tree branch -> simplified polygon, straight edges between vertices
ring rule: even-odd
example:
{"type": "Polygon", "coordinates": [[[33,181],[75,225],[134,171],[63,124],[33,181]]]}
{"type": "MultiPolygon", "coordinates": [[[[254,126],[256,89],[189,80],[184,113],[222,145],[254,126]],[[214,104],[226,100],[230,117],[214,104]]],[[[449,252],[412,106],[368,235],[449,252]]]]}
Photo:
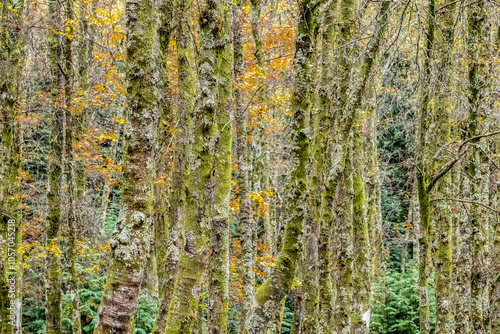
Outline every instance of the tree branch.
{"type": "Polygon", "coordinates": [[[468,143],[474,140],[494,136],[500,134],[500,131],[496,131],[475,136],[469,138],[460,144],[457,157],[451,160],[444,165],[442,167],[437,174],[432,175],[428,177],[428,185],[426,191],[430,192],[439,179],[445,175],[455,164],[465,153],[467,151],[462,151],[463,147],[468,143]]]}

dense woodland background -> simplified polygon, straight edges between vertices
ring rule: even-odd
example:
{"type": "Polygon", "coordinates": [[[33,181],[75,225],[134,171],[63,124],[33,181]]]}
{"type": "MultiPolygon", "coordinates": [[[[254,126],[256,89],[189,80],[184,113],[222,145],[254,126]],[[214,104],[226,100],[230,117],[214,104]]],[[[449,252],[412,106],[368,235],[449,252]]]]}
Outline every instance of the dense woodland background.
{"type": "Polygon", "coordinates": [[[0,0],[0,100],[1,104],[0,181],[0,303],[1,333],[135,333],[343,333],[500,333],[500,199],[499,57],[500,27],[499,3],[488,0],[252,0],[248,1],[186,0],[0,0]],[[22,300],[22,308],[11,306],[14,299],[22,300]]]}

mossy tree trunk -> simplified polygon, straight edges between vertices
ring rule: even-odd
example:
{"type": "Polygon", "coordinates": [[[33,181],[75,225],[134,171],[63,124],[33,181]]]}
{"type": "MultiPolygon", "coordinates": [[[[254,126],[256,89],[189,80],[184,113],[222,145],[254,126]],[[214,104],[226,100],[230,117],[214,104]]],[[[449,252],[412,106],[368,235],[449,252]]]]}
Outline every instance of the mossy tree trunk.
{"type": "MultiPolygon", "coordinates": [[[[423,83],[420,88],[420,96],[419,105],[420,111],[417,138],[418,146],[420,150],[417,153],[417,189],[419,204],[419,212],[420,216],[419,225],[419,267],[418,290],[420,303],[419,320],[420,333],[424,334],[428,334],[430,330],[429,315],[428,283],[431,267],[430,263],[431,259],[431,229],[430,222],[431,208],[430,197],[427,177],[429,170],[426,149],[428,142],[427,140],[430,121],[428,115],[428,105],[430,98],[430,92],[423,83]]],[[[429,0],[427,11],[427,30],[425,34],[424,61],[421,76],[421,82],[429,83],[431,76],[431,62],[434,43],[435,17],[435,0],[429,0]]]]}
{"type": "Polygon", "coordinates": [[[120,333],[132,333],[138,304],[140,287],[144,274],[144,267],[149,251],[151,236],[153,196],[153,183],[156,171],[154,154],[156,143],[159,108],[158,103],[158,88],[161,79],[158,69],[159,44],[156,35],[156,5],[154,1],[144,0],[137,2],[126,2],[127,47],[126,66],[126,76],[128,83],[126,96],[127,100],[125,135],[126,144],[124,149],[122,206],[117,224],[111,240],[112,255],[102,300],[98,312],[99,317],[94,334],[120,333]]]}
{"type": "MultiPolygon", "coordinates": [[[[65,108],[65,124],[64,129],[65,145],[65,166],[66,184],[68,191],[68,199],[66,217],[68,225],[68,256],[70,264],[69,270],[70,278],[69,290],[71,298],[71,303],[69,308],[72,332],[77,334],[81,333],[80,311],[79,298],[79,280],[77,270],[77,244],[78,222],[83,216],[79,214],[77,206],[82,199],[81,193],[77,200],[77,192],[76,173],[77,169],[74,151],[73,152],[74,137],[76,109],[72,106],[72,102],[74,87],[74,80],[72,60],[72,42],[74,33],[71,24],[66,29],[67,34],[64,38],[64,82],[65,108]]],[[[67,0],[65,5],[66,21],[71,22],[74,18],[74,9],[73,0],[67,0]]]]}
{"type": "Polygon", "coordinates": [[[232,98],[232,58],[231,35],[232,13],[231,3],[227,1],[219,1],[219,12],[222,18],[216,39],[217,43],[216,56],[218,85],[217,89],[216,114],[219,136],[216,147],[214,166],[215,185],[214,196],[214,202],[211,214],[208,275],[209,284],[208,289],[207,330],[208,334],[227,334],[227,325],[229,298],[229,218],[232,172],[231,150],[232,146],[232,122],[231,117],[233,113],[232,98]]]}
{"type": "Polygon", "coordinates": [[[335,236],[336,251],[335,258],[336,271],[334,275],[334,283],[336,290],[335,310],[333,320],[333,329],[335,334],[347,333],[351,332],[350,320],[351,316],[352,286],[353,239],[352,230],[352,197],[353,193],[352,182],[352,160],[347,152],[352,144],[351,134],[352,120],[350,124],[343,125],[342,119],[350,111],[346,110],[353,61],[354,45],[351,41],[354,34],[355,0],[341,0],[339,9],[338,26],[339,31],[337,45],[342,46],[337,53],[338,65],[337,71],[338,89],[336,96],[336,114],[335,119],[345,130],[336,131],[335,135],[342,134],[343,138],[332,143],[336,150],[342,151],[340,159],[333,161],[332,168],[334,164],[339,164],[335,184],[329,187],[333,196],[327,205],[333,205],[335,209],[333,221],[333,232],[335,236]]]}
{"type": "MultiPolygon", "coordinates": [[[[454,290],[455,323],[454,326],[455,333],[460,334],[466,334],[470,333],[470,300],[472,256],[472,244],[470,243],[472,232],[468,214],[465,209],[465,205],[462,205],[458,219],[457,228],[458,241],[455,264],[456,268],[456,286],[454,290]]],[[[462,170],[460,180],[460,192],[464,198],[469,198],[470,189],[469,184],[469,179],[462,170]]]]}
{"type": "Polygon", "coordinates": [[[52,80],[53,111],[51,119],[51,138],[49,162],[48,193],[47,238],[46,296],[47,300],[46,313],[46,326],[47,334],[59,334],[61,330],[61,277],[60,246],[59,237],[61,222],[61,205],[60,200],[61,178],[63,170],[63,163],[62,159],[64,140],[64,112],[63,107],[64,76],[63,69],[66,65],[62,62],[63,52],[63,43],[62,36],[57,33],[63,29],[61,14],[61,4],[57,2],[50,2],[48,7],[50,23],[52,30],[49,36],[49,56],[52,80]]]}
{"type": "Polygon", "coordinates": [[[304,292],[302,286],[299,286],[294,289],[293,293],[294,301],[294,311],[291,325],[290,334],[303,334],[303,323],[304,301],[303,294],[304,292]]]}
{"type": "Polygon", "coordinates": [[[319,210],[316,211],[316,218],[319,223],[318,250],[318,269],[319,301],[319,325],[318,329],[319,333],[328,333],[330,330],[331,320],[333,316],[333,289],[331,279],[331,274],[330,263],[331,233],[332,221],[331,216],[332,210],[324,208],[326,204],[325,199],[327,190],[324,183],[327,172],[327,156],[328,136],[332,128],[333,120],[331,101],[333,94],[333,71],[332,67],[333,57],[334,35],[334,16],[336,12],[335,2],[327,7],[323,15],[322,47],[321,56],[321,74],[318,92],[319,103],[318,112],[316,116],[317,124],[313,147],[314,158],[313,163],[320,164],[320,172],[321,186],[319,189],[320,195],[319,210]]]}
{"type": "Polygon", "coordinates": [[[351,333],[352,296],[353,290],[352,274],[353,268],[353,227],[352,223],[353,213],[353,191],[352,175],[353,169],[351,155],[351,148],[347,153],[344,169],[344,174],[340,183],[337,198],[335,203],[336,209],[336,218],[333,230],[335,234],[336,242],[336,272],[334,284],[336,288],[336,294],[335,309],[333,321],[333,331],[337,334],[351,333]]]}
{"type": "Polygon", "coordinates": [[[314,68],[316,39],[315,16],[319,2],[306,0],[299,3],[298,12],[298,27],[294,60],[294,82],[291,105],[292,113],[291,148],[292,164],[289,181],[286,191],[288,195],[288,200],[286,204],[287,220],[283,242],[274,270],[270,273],[269,277],[257,291],[255,295],[255,301],[251,314],[246,318],[245,329],[246,333],[263,333],[274,311],[278,309],[282,299],[286,296],[290,289],[296,272],[301,250],[299,239],[302,234],[302,225],[307,212],[308,183],[306,176],[306,169],[309,157],[309,118],[313,95],[311,93],[310,85],[315,82],[316,73],[314,68]]]}
{"type": "MultiPolygon", "coordinates": [[[[454,16],[455,4],[445,1],[442,5],[446,6],[437,14],[436,23],[442,32],[436,36],[436,73],[440,73],[437,78],[439,84],[434,107],[434,127],[436,131],[435,140],[439,145],[444,145],[450,142],[451,120],[451,92],[448,87],[452,87],[452,73],[454,16]]],[[[434,216],[436,228],[434,233],[438,243],[436,256],[435,281],[436,311],[436,333],[449,333],[453,332],[451,319],[452,309],[451,293],[452,273],[452,239],[451,210],[449,201],[434,201],[434,216]]],[[[447,198],[450,191],[451,173],[443,176],[436,186],[434,197],[447,198]]],[[[433,170],[438,170],[446,163],[446,159],[440,158],[434,162],[433,170]]]]}
{"type": "Polygon", "coordinates": [[[233,8],[233,38],[234,78],[236,85],[234,92],[235,110],[234,115],[236,119],[236,138],[237,136],[236,148],[238,168],[237,180],[238,184],[239,210],[238,217],[240,229],[241,255],[242,286],[243,300],[242,309],[240,317],[240,333],[243,332],[244,324],[247,316],[253,304],[254,296],[254,289],[253,254],[254,244],[253,239],[254,223],[251,217],[251,202],[249,196],[250,192],[251,160],[251,156],[249,144],[249,136],[247,128],[247,115],[244,114],[243,88],[241,86],[244,73],[244,64],[242,38],[242,16],[241,1],[238,1],[233,8]]]}
{"type": "Polygon", "coordinates": [[[362,122],[362,115],[357,111],[353,131],[353,217],[352,221],[353,227],[353,250],[354,254],[353,267],[353,313],[351,317],[351,321],[352,333],[357,334],[369,333],[370,318],[371,310],[370,300],[371,292],[371,277],[370,246],[369,231],[365,206],[365,185],[363,173],[364,172],[363,135],[361,130],[362,122]]]}
{"type": "MultiPolygon", "coordinates": [[[[486,12],[484,0],[469,5],[467,15],[468,30],[467,41],[468,67],[468,87],[467,94],[469,118],[468,131],[469,138],[482,134],[482,113],[481,109],[485,95],[486,75],[485,61],[486,39],[488,35],[488,16],[486,12]]],[[[485,247],[487,238],[487,215],[481,206],[475,203],[470,205],[470,213],[469,222],[472,228],[471,240],[472,248],[471,291],[471,333],[485,333],[485,326],[483,313],[488,305],[484,299],[485,291],[487,284],[485,247]]],[[[470,177],[470,200],[477,203],[487,203],[484,178],[487,178],[487,147],[481,139],[475,139],[470,142],[472,147],[469,156],[469,160],[465,167],[470,177]]]]}
{"type": "MultiPolygon", "coordinates": [[[[179,236],[186,209],[186,192],[185,187],[189,174],[188,156],[190,151],[189,136],[191,128],[191,121],[194,105],[194,98],[196,82],[193,39],[190,31],[191,11],[193,5],[191,1],[178,0],[168,2],[163,10],[172,10],[175,14],[175,33],[177,53],[178,85],[178,107],[175,121],[174,134],[173,154],[172,181],[168,197],[169,203],[167,217],[158,217],[158,224],[166,224],[157,236],[161,238],[162,242],[157,251],[157,258],[162,259],[158,267],[160,284],[159,291],[161,301],[153,332],[157,334],[164,334],[172,294],[178,270],[178,262],[181,249],[179,236]]],[[[160,136],[164,137],[163,141],[167,139],[166,126],[160,123],[160,136]]],[[[162,49],[168,49],[168,42],[164,40],[162,49]]],[[[167,114],[161,118],[167,123],[167,114]]],[[[156,201],[166,201],[158,197],[156,201]]],[[[167,20],[164,24],[171,24],[167,20]]],[[[166,36],[162,37],[169,40],[166,36]]]]}
{"type": "MultiPolygon", "coordinates": [[[[490,254],[491,258],[491,286],[489,304],[489,327],[490,333],[495,333],[500,332],[500,254],[500,229],[499,214],[497,213],[492,217],[494,221],[492,230],[493,236],[491,244],[491,250],[490,254]]],[[[492,173],[492,177],[493,181],[491,190],[492,194],[491,199],[493,203],[497,204],[492,206],[498,211],[500,211],[500,203],[499,199],[500,193],[500,178],[497,173],[492,173]]],[[[494,143],[494,149],[493,151],[497,156],[500,148],[500,139],[497,138],[494,143]]]]}
{"type": "MultiPolygon", "coordinates": [[[[255,150],[254,155],[253,180],[254,187],[253,192],[267,191],[270,185],[269,172],[269,153],[268,148],[269,134],[269,130],[266,126],[266,117],[264,108],[260,108],[257,114],[257,125],[255,138],[256,142],[252,146],[255,150]]],[[[254,55],[257,61],[257,66],[258,70],[257,77],[257,87],[261,87],[264,81],[266,74],[266,69],[264,55],[264,50],[259,22],[261,18],[262,6],[265,4],[260,0],[250,0],[250,19],[252,34],[255,46],[255,50],[254,55]]],[[[264,234],[263,241],[271,250],[274,234],[270,219],[269,210],[264,210],[262,217],[262,221],[264,228],[264,234]]],[[[258,103],[263,104],[266,98],[265,92],[258,92],[258,103]]],[[[267,273],[270,268],[265,268],[267,273]]]]}
{"type": "MultiPolygon", "coordinates": [[[[183,192],[179,194],[175,189],[180,184],[176,181],[178,174],[182,176],[183,172],[178,170],[177,157],[174,157],[173,167],[169,169],[169,162],[167,158],[170,145],[174,146],[184,139],[182,135],[187,123],[186,114],[179,113],[181,117],[176,128],[173,114],[172,85],[166,77],[169,46],[174,28],[174,14],[184,16],[183,8],[174,12],[174,1],[164,0],[157,3],[159,21],[157,30],[160,47],[163,56],[160,60],[160,68],[162,80],[160,94],[160,112],[157,131],[157,142],[159,146],[157,156],[157,167],[156,174],[158,179],[165,178],[171,171],[171,182],[155,182],[154,189],[155,197],[153,217],[154,231],[154,243],[157,269],[159,305],[152,331],[153,334],[161,334],[165,333],[165,327],[172,289],[175,280],[178,258],[180,251],[179,234],[182,217],[176,216],[176,211],[171,209],[176,207],[175,203],[169,203],[169,196],[174,193],[177,200],[182,200],[183,192]],[[175,135],[180,136],[174,143],[172,128],[176,131],[175,135]]],[[[178,78],[178,85],[183,82],[182,77],[178,78]]],[[[178,99],[182,99],[184,94],[180,94],[178,99]]],[[[180,109],[185,105],[179,103],[180,109]]],[[[178,47],[183,47],[179,42],[178,47]]],[[[174,153],[179,152],[175,149],[174,153]]]]}
{"type": "Polygon", "coordinates": [[[378,157],[377,116],[376,101],[373,95],[371,100],[367,102],[367,124],[365,152],[367,161],[366,192],[367,200],[366,218],[369,229],[369,234],[371,253],[371,259],[372,282],[378,282],[380,275],[384,275],[386,256],[383,241],[383,232],[381,212],[381,194],[380,175],[378,157]]]}
{"type": "Polygon", "coordinates": [[[200,41],[198,71],[198,94],[196,107],[193,116],[192,153],[189,161],[191,170],[186,187],[186,206],[182,233],[184,249],[179,259],[179,271],[172,294],[166,326],[167,333],[191,333],[193,326],[201,292],[202,275],[205,264],[205,257],[208,244],[208,230],[216,214],[226,212],[229,198],[223,199],[221,184],[225,187],[231,179],[227,174],[227,160],[223,160],[223,168],[217,164],[225,154],[229,154],[226,145],[231,145],[227,135],[231,128],[229,123],[221,134],[219,127],[227,113],[227,102],[222,101],[228,98],[226,85],[230,85],[226,76],[231,63],[226,64],[229,54],[228,44],[230,47],[229,32],[230,23],[226,22],[228,7],[221,2],[209,0],[202,4],[199,21],[200,27],[200,41]],[[224,77],[219,77],[222,73],[224,77]]]}
{"type": "Polygon", "coordinates": [[[6,0],[1,8],[2,22],[3,26],[0,35],[0,114],[2,126],[0,140],[0,178],[3,182],[0,186],[0,235],[3,240],[0,244],[1,249],[0,284],[0,309],[1,333],[18,333],[21,328],[21,301],[22,253],[21,249],[22,241],[21,220],[22,216],[20,171],[21,167],[22,138],[21,129],[18,117],[19,113],[21,94],[19,84],[19,71],[23,62],[23,47],[24,41],[22,33],[24,1],[15,2],[6,0]],[[8,318],[12,310],[14,311],[15,319],[8,318]],[[14,288],[14,296],[12,296],[12,288],[14,288]]]}

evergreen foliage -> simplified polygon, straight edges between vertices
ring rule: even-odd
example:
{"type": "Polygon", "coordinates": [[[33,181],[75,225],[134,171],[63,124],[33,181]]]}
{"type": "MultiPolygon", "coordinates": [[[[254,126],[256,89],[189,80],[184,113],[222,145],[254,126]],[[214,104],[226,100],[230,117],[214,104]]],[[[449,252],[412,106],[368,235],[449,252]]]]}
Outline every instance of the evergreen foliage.
{"type": "MultiPolygon", "coordinates": [[[[371,333],[378,334],[419,334],[419,297],[417,288],[418,272],[418,265],[410,260],[406,265],[404,274],[393,269],[389,269],[385,276],[380,277],[380,281],[373,285],[372,304],[372,310],[370,324],[371,333]]],[[[435,303],[433,289],[433,279],[430,279],[429,289],[431,333],[434,333],[435,323],[435,303]]]]}

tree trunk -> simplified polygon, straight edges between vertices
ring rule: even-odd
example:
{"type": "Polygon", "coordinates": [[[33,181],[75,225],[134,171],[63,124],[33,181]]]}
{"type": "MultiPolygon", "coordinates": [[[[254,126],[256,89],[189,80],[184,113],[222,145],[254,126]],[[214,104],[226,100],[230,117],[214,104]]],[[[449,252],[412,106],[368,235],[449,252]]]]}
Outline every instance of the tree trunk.
{"type": "Polygon", "coordinates": [[[22,253],[21,249],[22,243],[21,218],[22,218],[20,168],[21,169],[22,135],[18,117],[20,108],[19,71],[23,62],[23,40],[21,31],[24,5],[24,1],[15,2],[6,1],[1,8],[1,12],[3,29],[0,33],[0,39],[4,42],[0,49],[0,114],[2,126],[0,140],[0,178],[3,182],[0,186],[0,235],[2,239],[0,246],[1,257],[0,274],[0,309],[1,333],[19,333],[21,326],[21,303],[22,253]],[[15,318],[9,318],[13,309],[15,318]]]}
{"type": "Polygon", "coordinates": [[[320,226],[318,241],[318,256],[319,314],[319,333],[329,333],[333,314],[333,289],[331,279],[330,259],[331,237],[330,239],[332,223],[331,210],[325,201],[326,192],[328,191],[324,184],[327,173],[327,156],[326,152],[329,140],[328,135],[333,134],[331,122],[333,121],[331,102],[333,94],[333,69],[330,68],[333,62],[334,30],[334,17],[336,9],[333,4],[325,10],[323,21],[322,46],[322,54],[321,58],[322,64],[320,83],[318,92],[319,102],[319,108],[317,116],[318,122],[315,135],[313,151],[314,157],[313,163],[319,164],[321,169],[320,173],[321,187],[318,189],[320,194],[319,208],[316,212],[316,219],[318,219],[320,226]]]}
{"type": "MultiPolygon", "coordinates": [[[[452,333],[451,311],[452,309],[451,292],[452,270],[452,254],[451,241],[452,231],[450,201],[435,201],[434,206],[434,215],[436,228],[435,235],[438,244],[436,257],[435,280],[436,312],[436,333],[452,333]]],[[[447,144],[450,140],[451,122],[451,92],[446,88],[452,86],[453,32],[454,27],[453,12],[456,4],[445,1],[446,8],[438,14],[437,20],[441,33],[436,36],[437,67],[435,71],[441,73],[438,77],[438,82],[442,82],[438,87],[435,109],[434,121],[436,132],[435,141],[441,145],[447,144]]],[[[451,176],[448,172],[437,184],[434,194],[436,198],[446,198],[450,192],[451,176]]],[[[446,159],[441,158],[434,163],[433,170],[438,170],[446,163],[446,159]]]]}
{"type": "MultiPolygon", "coordinates": [[[[420,151],[417,152],[417,190],[419,202],[419,212],[420,216],[419,227],[419,271],[418,288],[420,304],[419,319],[420,334],[429,334],[430,329],[429,316],[428,285],[428,280],[431,268],[430,263],[431,252],[430,209],[430,200],[429,189],[427,179],[429,167],[425,150],[427,143],[428,130],[429,126],[428,105],[430,93],[426,86],[423,83],[420,88],[420,114],[417,138],[420,151]]],[[[425,37],[426,41],[423,69],[421,75],[421,82],[426,83],[430,81],[431,77],[431,60],[434,42],[435,16],[435,0],[429,0],[429,4],[427,10],[427,29],[425,37]]]]}
{"type": "Polygon", "coordinates": [[[289,182],[287,187],[288,201],[286,208],[288,216],[283,243],[276,265],[269,277],[257,291],[255,296],[256,302],[253,306],[252,314],[248,316],[245,325],[246,332],[258,334],[263,333],[274,310],[278,309],[281,301],[289,291],[294,278],[301,249],[299,238],[302,233],[302,224],[307,212],[307,186],[306,169],[309,157],[309,116],[312,103],[312,96],[310,86],[315,80],[314,62],[315,54],[315,14],[318,2],[306,0],[299,3],[298,26],[294,59],[294,83],[291,106],[293,116],[292,125],[291,148],[292,164],[289,182]]]}
{"type": "Polygon", "coordinates": [[[63,171],[62,160],[64,135],[64,112],[63,108],[64,102],[60,93],[64,88],[64,76],[61,62],[63,54],[62,36],[56,33],[64,28],[62,24],[60,3],[51,2],[49,5],[49,17],[51,21],[52,31],[49,36],[49,56],[53,83],[52,94],[54,101],[53,113],[51,119],[51,135],[52,141],[50,147],[51,152],[49,158],[48,193],[47,197],[48,201],[47,230],[47,267],[46,278],[47,282],[46,291],[47,304],[46,311],[46,324],[47,334],[59,334],[61,330],[61,272],[59,237],[61,222],[61,208],[60,197],[61,181],[60,177],[63,171]],[[54,107],[57,102],[58,106],[54,107]]]}
{"type": "Polygon", "coordinates": [[[353,127],[353,189],[354,193],[353,202],[353,249],[354,253],[353,268],[353,312],[351,320],[352,334],[365,334],[369,333],[371,307],[370,303],[371,289],[370,245],[368,225],[365,208],[365,185],[363,173],[364,160],[363,153],[363,139],[361,129],[361,115],[357,112],[355,121],[359,124],[353,127]]]}
{"type": "MultiPolygon", "coordinates": [[[[467,14],[468,24],[467,49],[468,59],[468,92],[467,96],[469,116],[468,134],[469,138],[481,134],[483,130],[481,124],[482,114],[481,107],[485,96],[486,74],[484,55],[486,48],[483,44],[488,36],[488,17],[486,13],[484,0],[469,5],[467,14]]],[[[482,206],[475,204],[471,204],[469,222],[472,228],[471,240],[472,248],[471,293],[471,332],[476,333],[485,333],[484,313],[488,304],[483,300],[487,283],[487,275],[485,274],[486,264],[485,244],[487,239],[487,215],[482,206]]],[[[486,152],[487,148],[483,140],[471,140],[472,147],[469,156],[469,161],[465,167],[470,177],[470,200],[477,203],[487,203],[487,198],[484,179],[487,179],[486,165],[488,157],[486,152]]]]}
{"type": "MultiPolygon", "coordinates": [[[[176,34],[178,81],[178,107],[177,114],[174,131],[173,157],[172,178],[172,183],[170,188],[168,213],[165,218],[160,215],[158,224],[164,224],[166,219],[167,225],[163,227],[163,237],[158,249],[157,258],[162,259],[158,266],[160,283],[159,292],[161,302],[153,332],[155,334],[164,334],[172,294],[178,272],[178,264],[181,248],[179,237],[182,223],[185,218],[187,195],[185,188],[186,180],[189,176],[189,169],[188,158],[190,150],[189,135],[191,128],[191,121],[194,105],[195,83],[195,68],[193,40],[188,23],[191,19],[192,1],[177,0],[169,3],[176,8],[175,12],[178,24],[176,34]]],[[[166,49],[169,44],[164,41],[166,49]]],[[[165,127],[160,125],[163,130],[167,131],[165,127]]],[[[160,197],[156,199],[163,201],[160,197]]],[[[170,7],[165,10],[172,10],[170,7]]],[[[163,132],[162,136],[167,136],[163,132]]],[[[165,137],[162,141],[168,139],[165,137]]]]}
{"type": "MultiPolygon", "coordinates": [[[[457,230],[458,241],[456,265],[456,283],[454,291],[455,317],[455,322],[454,329],[457,334],[470,334],[470,299],[471,287],[472,247],[471,241],[472,229],[466,209],[466,205],[461,205],[460,215],[458,219],[457,230]]],[[[462,170],[460,180],[460,189],[459,193],[465,198],[469,198],[470,189],[469,180],[462,170]]]]}
{"type": "Polygon", "coordinates": [[[240,317],[240,333],[242,333],[247,315],[251,309],[254,299],[254,289],[253,254],[254,244],[252,235],[254,228],[254,223],[251,218],[251,201],[249,197],[250,189],[251,157],[250,149],[248,140],[247,117],[244,113],[243,89],[241,86],[244,73],[244,63],[242,43],[241,0],[233,8],[233,26],[234,74],[236,86],[234,90],[237,145],[236,151],[238,167],[237,181],[238,183],[239,211],[238,216],[240,229],[242,286],[243,300],[242,311],[240,317]]]}
{"type": "Polygon", "coordinates": [[[145,263],[148,255],[151,237],[153,196],[153,183],[156,172],[156,163],[153,155],[155,150],[159,109],[158,102],[158,87],[160,79],[158,68],[158,49],[156,34],[156,4],[152,1],[142,1],[138,3],[126,3],[127,46],[126,77],[128,82],[127,97],[126,127],[125,131],[126,145],[124,150],[122,206],[117,224],[111,240],[112,255],[102,300],[98,311],[99,319],[94,334],[125,333],[132,333],[138,304],[140,286],[143,279],[145,263]]]}
{"type": "Polygon", "coordinates": [[[354,253],[353,252],[353,227],[352,223],[353,215],[353,188],[352,175],[353,169],[351,156],[348,152],[344,170],[344,175],[340,184],[337,199],[335,204],[336,208],[336,220],[334,223],[334,231],[336,238],[336,273],[335,277],[336,295],[335,310],[333,322],[334,333],[342,334],[351,332],[351,314],[353,286],[352,274],[354,253]]]}
{"type": "MultiPolygon", "coordinates": [[[[227,46],[230,42],[228,32],[229,25],[223,18],[228,9],[223,3],[212,0],[207,0],[201,9],[200,18],[200,40],[198,73],[199,93],[193,121],[194,131],[191,139],[192,145],[192,151],[190,165],[191,171],[186,185],[187,199],[182,231],[184,250],[179,259],[179,271],[172,294],[166,326],[167,333],[191,333],[201,290],[202,275],[205,264],[205,257],[208,244],[208,228],[211,223],[212,213],[223,212],[229,207],[212,208],[214,199],[214,189],[216,193],[217,201],[221,199],[222,188],[216,189],[218,180],[224,185],[232,179],[226,175],[227,170],[219,166],[214,158],[228,153],[227,149],[228,141],[227,132],[230,128],[230,124],[226,124],[226,128],[219,136],[219,116],[223,120],[227,109],[219,110],[222,106],[227,107],[226,103],[221,102],[225,97],[220,97],[221,93],[219,84],[223,85],[227,84],[227,69],[222,67],[231,65],[218,63],[227,59],[228,51],[227,46]],[[214,175],[221,175],[219,180],[214,175]],[[224,76],[220,77],[221,72],[224,76]]],[[[221,202],[216,202],[220,205],[226,205],[221,202]]]]}
{"type": "MultiPolygon", "coordinates": [[[[65,135],[65,165],[66,183],[68,191],[68,207],[67,212],[68,230],[68,256],[70,264],[69,272],[70,276],[69,290],[71,298],[71,302],[69,311],[72,329],[72,332],[77,334],[81,333],[80,311],[79,298],[79,280],[77,270],[77,244],[78,222],[83,217],[79,213],[77,205],[81,203],[82,197],[77,197],[76,170],[76,163],[73,150],[74,134],[74,112],[71,107],[74,87],[74,79],[72,63],[72,49],[73,29],[70,24],[66,30],[67,35],[64,39],[64,57],[65,61],[63,62],[65,83],[65,135]]],[[[73,0],[67,0],[65,6],[66,18],[70,23],[74,18],[74,11],[73,0]]]]}
{"type": "Polygon", "coordinates": [[[207,314],[208,315],[207,328],[208,334],[227,334],[227,324],[229,300],[229,215],[231,191],[232,169],[231,153],[232,143],[232,122],[231,117],[233,110],[231,97],[232,87],[231,27],[232,21],[232,10],[230,2],[224,1],[218,5],[222,7],[219,12],[222,18],[216,39],[221,43],[217,45],[216,58],[218,75],[217,100],[217,110],[216,114],[219,137],[216,147],[217,151],[215,155],[217,160],[214,165],[216,181],[214,193],[214,203],[211,214],[211,219],[208,274],[209,284],[208,290],[209,298],[207,314]]]}
{"type": "Polygon", "coordinates": [[[367,112],[367,129],[365,137],[367,166],[366,187],[367,206],[366,213],[366,217],[369,228],[369,234],[371,253],[371,259],[372,282],[378,282],[380,275],[384,276],[385,263],[386,259],[383,241],[383,230],[381,212],[381,195],[380,176],[378,156],[377,117],[376,101],[374,87],[372,87],[372,100],[368,101],[367,112]]]}

